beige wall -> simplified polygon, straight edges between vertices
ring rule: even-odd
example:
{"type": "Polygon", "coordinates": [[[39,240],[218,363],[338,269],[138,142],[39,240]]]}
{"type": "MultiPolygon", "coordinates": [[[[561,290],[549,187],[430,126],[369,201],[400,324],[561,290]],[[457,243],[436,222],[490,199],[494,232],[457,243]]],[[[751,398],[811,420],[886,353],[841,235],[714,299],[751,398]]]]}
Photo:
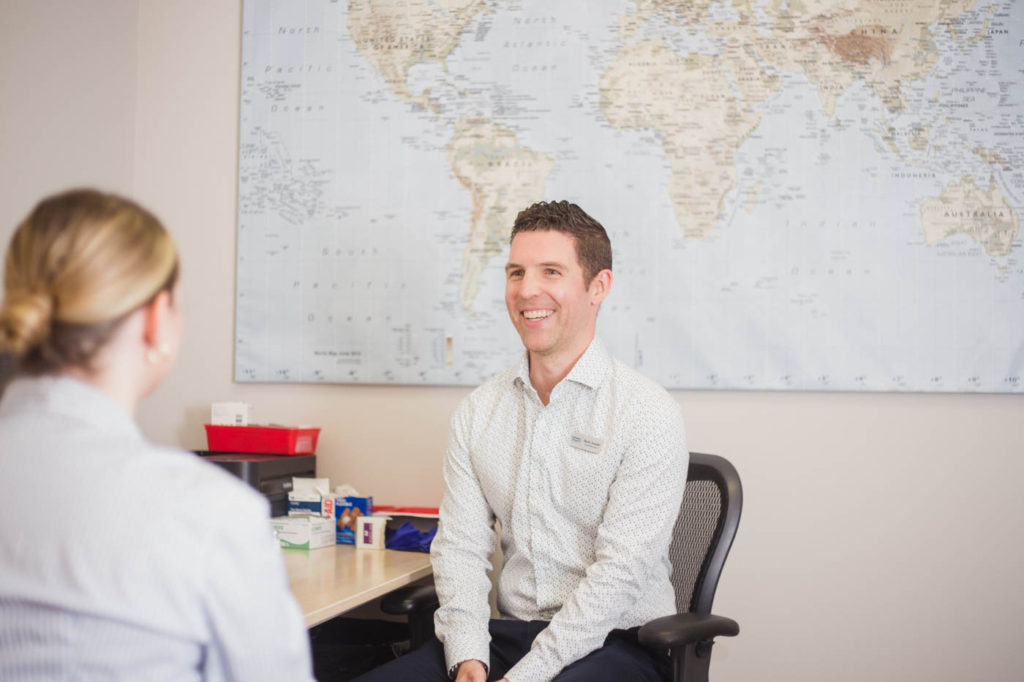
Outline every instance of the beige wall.
{"type": "Polygon", "coordinates": [[[51,0],[0,0],[0,234],[6,238],[12,225],[26,214],[34,202],[46,193],[78,184],[100,185],[106,189],[129,192],[132,187],[135,126],[137,31],[137,2],[133,0],[108,0],[92,3],[51,0]]]}
{"type": "MultiPolygon", "coordinates": [[[[716,610],[739,619],[743,634],[716,646],[714,678],[721,681],[780,680],[799,682],[1017,680],[1023,667],[1024,559],[1024,396],[708,392],[677,392],[687,416],[692,449],[723,454],[735,462],[745,480],[746,506],[740,533],[720,588],[716,610]]],[[[254,404],[260,420],[321,424],[320,473],[355,485],[385,503],[436,504],[441,492],[440,471],[449,413],[467,389],[299,385],[236,385],[232,380],[235,217],[240,11],[238,0],[107,0],[103,2],[0,1],[0,240],[43,192],[70,184],[89,183],[132,193],[163,217],[178,240],[184,264],[183,293],[188,334],[177,371],[143,407],[138,419],[152,439],[195,448],[205,444],[201,425],[212,400],[244,400],[254,404]]]]}

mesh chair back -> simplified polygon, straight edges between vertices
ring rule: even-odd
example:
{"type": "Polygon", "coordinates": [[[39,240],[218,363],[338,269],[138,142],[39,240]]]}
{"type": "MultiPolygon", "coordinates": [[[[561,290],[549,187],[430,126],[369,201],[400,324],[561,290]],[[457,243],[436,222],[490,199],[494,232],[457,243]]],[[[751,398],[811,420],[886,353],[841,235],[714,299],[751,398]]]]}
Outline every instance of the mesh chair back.
{"type": "Polygon", "coordinates": [[[738,472],[725,458],[698,453],[691,453],[685,493],[675,527],[669,553],[673,569],[671,581],[675,590],[677,611],[681,612],[710,613],[719,578],[737,529],[742,505],[742,493],[738,472]]]}

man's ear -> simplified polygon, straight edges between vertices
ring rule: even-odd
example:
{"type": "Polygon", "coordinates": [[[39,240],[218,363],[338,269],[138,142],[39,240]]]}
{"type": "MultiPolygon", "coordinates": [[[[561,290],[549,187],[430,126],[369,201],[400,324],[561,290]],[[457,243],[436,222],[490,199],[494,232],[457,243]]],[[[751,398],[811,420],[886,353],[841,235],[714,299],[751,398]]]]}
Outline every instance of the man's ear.
{"type": "Polygon", "coordinates": [[[596,306],[601,304],[608,294],[612,283],[612,271],[608,269],[604,269],[597,273],[592,279],[588,287],[591,297],[591,304],[596,306]]]}

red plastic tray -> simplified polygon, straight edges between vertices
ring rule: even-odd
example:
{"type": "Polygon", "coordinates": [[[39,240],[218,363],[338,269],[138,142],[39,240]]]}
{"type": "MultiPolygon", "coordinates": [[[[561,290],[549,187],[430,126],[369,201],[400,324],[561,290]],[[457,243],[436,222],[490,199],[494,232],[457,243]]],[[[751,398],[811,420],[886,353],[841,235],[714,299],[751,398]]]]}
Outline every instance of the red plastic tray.
{"type": "Polygon", "coordinates": [[[411,516],[433,518],[439,517],[439,507],[433,507],[402,506],[388,505],[374,505],[374,514],[390,514],[398,516],[411,516]]]}
{"type": "Polygon", "coordinates": [[[315,454],[320,428],[216,425],[205,424],[209,451],[286,455],[315,454]]]}

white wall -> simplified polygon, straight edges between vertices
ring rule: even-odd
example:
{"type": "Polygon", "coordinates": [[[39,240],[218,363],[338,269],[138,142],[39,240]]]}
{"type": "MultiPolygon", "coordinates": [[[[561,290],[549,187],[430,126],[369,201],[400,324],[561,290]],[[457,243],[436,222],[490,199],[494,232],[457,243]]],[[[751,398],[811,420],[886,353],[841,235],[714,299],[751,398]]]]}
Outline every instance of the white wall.
{"type": "MultiPolygon", "coordinates": [[[[744,477],[746,501],[743,523],[719,590],[716,610],[739,619],[743,633],[716,646],[713,674],[718,682],[759,680],[800,682],[1018,680],[1023,669],[1024,551],[1024,396],[707,392],[677,392],[687,416],[691,448],[729,456],[744,477]]],[[[437,504],[441,491],[440,471],[449,414],[467,389],[312,385],[235,385],[232,380],[235,214],[240,16],[239,0],[0,1],[0,240],[6,242],[14,223],[42,193],[64,185],[88,182],[134,194],[163,218],[177,238],[184,264],[182,290],[188,336],[176,372],[145,405],[138,418],[152,439],[202,448],[202,423],[212,400],[251,401],[261,420],[320,424],[324,430],[319,450],[321,475],[353,483],[384,503],[437,504]]]]}

